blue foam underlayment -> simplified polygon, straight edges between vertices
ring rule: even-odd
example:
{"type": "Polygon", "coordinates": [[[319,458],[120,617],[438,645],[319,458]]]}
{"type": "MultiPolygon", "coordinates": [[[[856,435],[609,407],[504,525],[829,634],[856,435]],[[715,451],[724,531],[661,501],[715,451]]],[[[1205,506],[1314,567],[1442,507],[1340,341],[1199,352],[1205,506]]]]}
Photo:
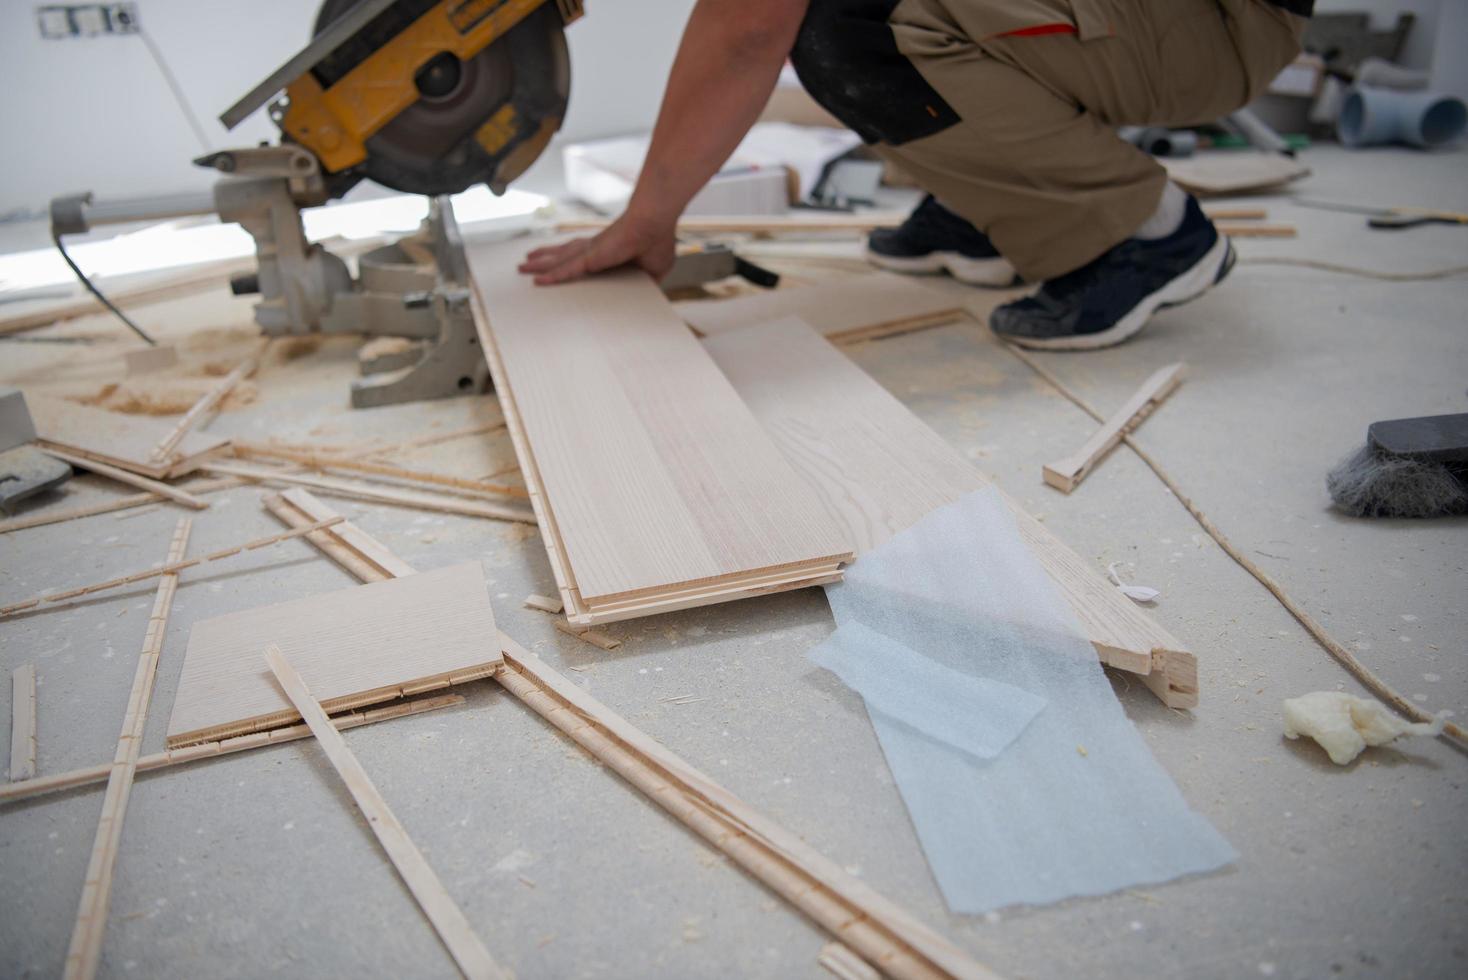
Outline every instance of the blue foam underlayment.
{"type": "Polygon", "coordinates": [[[1203,817],[1192,811],[1124,713],[1074,615],[1018,534],[1012,515],[995,489],[974,492],[930,515],[855,561],[841,583],[826,589],[839,628],[811,657],[834,668],[868,703],[869,715],[935,878],[951,911],[974,914],[1016,904],[1043,904],[1081,895],[1096,895],[1220,868],[1237,854],[1203,817]],[[1022,725],[1014,705],[992,712],[993,683],[1018,688],[1044,707],[1022,725]],[[956,697],[972,695],[974,715],[987,715],[991,724],[953,727],[956,697]],[[883,670],[904,658],[927,659],[934,662],[895,681],[883,670]],[[959,692],[948,671],[986,683],[959,692]]]}

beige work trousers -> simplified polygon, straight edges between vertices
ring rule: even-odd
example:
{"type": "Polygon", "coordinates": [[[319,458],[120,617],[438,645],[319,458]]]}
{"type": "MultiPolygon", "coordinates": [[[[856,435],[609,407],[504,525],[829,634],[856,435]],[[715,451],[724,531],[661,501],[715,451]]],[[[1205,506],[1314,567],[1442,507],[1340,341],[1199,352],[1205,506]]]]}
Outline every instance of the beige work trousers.
{"type": "Polygon", "coordinates": [[[1132,235],[1156,209],[1166,178],[1164,169],[1148,155],[1116,136],[1121,125],[1181,126],[1214,120],[1250,102],[1297,53],[1305,21],[1261,0],[901,0],[888,19],[899,49],[962,120],[935,134],[894,146],[882,142],[873,147],[946,205],[981,229],[1027,280],[1044,280],[1080,267],[1132,235]]]}

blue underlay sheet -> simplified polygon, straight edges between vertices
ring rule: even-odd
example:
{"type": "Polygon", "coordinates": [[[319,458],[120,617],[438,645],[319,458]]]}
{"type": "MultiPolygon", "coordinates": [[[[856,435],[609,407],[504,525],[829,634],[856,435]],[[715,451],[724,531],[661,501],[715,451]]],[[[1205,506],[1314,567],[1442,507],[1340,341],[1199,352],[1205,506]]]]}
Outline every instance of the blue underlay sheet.
{"type": "Polygon", "coordinates": [[[855,561],[841,583],[826,588],[839,630],[810,654],[862,696],[935,878],[951,911],[974,914],[1016,904],[1043,904],[1081,895],[1096,895],[1218,868],[1236,859],[1235,851],[1185,800],[1126,717],[1070,608],[1020,538],[1012,516],[995,489],[974,492],[930,515],[855,561]]]}

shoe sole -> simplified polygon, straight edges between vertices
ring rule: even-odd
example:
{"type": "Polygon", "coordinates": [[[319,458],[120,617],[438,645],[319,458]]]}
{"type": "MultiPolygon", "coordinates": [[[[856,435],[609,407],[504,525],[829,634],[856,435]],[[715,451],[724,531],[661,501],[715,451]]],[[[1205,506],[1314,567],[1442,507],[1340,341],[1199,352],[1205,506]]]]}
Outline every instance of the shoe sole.
{"type": "Polygon", "coordinates": [[[912,275],[937,275],[946,272],[959,281],[969,285],[993,288],[1003,288],[1015,285],[1021,280],[1008,261],[1002,258],[980,259],[967,258],[956,252],[934,252],[922,257],[904,258],[885,256],[868,249],[866,253],[867,260],[874,265],[891,271],[912,275]]]}
{"type": "Polygon", "coordinates": [[[1109,329],[1094,333],[1070,337],[1046,339],[1001,335],[1002,339],[1028,349],[1077,351],[1100,349],[1122,343],[1140,331],[1157,311],[1184,304],[1199,297],[1228,275],[1235,261],[1235,255],[1229,237],[1220,234],[1217,242],[1196,264],[1146,297],[1109,329]]]}

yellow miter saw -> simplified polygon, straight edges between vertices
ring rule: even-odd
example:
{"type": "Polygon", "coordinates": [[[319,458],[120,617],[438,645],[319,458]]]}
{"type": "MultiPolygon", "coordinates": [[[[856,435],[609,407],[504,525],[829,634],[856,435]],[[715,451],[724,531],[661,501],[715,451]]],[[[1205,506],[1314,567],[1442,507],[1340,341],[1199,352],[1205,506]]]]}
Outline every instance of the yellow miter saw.
{"type": "Polygon", "coordinates": [[[284,335],[323,331],[421,338],[425,343],[396,363],[364,364],[364,369],[392,369],[392,376],[363,379],[353,387],[353,404],[363,406],[485,390],[487,375],[471,319],[462,250],[448,197],[481,182],[499,194],[541,154],[563,119],[569,96],[570,66],[563,28],[582,14],[582,0],[326,0],[316,19],[313,41],[219,117],[230,129],[264,106],[283,133],[280,144],[216,152],[194,161],[225,174],[210,194],[149,201],[94,203],[89,194],[58,198],[50,205],[55,238],[104,224],[210,213],[241,224],[255,238],[258,273],[234,281],[235,292],[260,294],[254,316],[266,335],[284,335]],[[355,281],[340,258],[305,239],[299,211],[338,198],[365,177],[396,190],[434,197],[425,229],[412,239],[363,254],[355,281]],[[436,262],[420,262],[429,250],[436,262]]]}

